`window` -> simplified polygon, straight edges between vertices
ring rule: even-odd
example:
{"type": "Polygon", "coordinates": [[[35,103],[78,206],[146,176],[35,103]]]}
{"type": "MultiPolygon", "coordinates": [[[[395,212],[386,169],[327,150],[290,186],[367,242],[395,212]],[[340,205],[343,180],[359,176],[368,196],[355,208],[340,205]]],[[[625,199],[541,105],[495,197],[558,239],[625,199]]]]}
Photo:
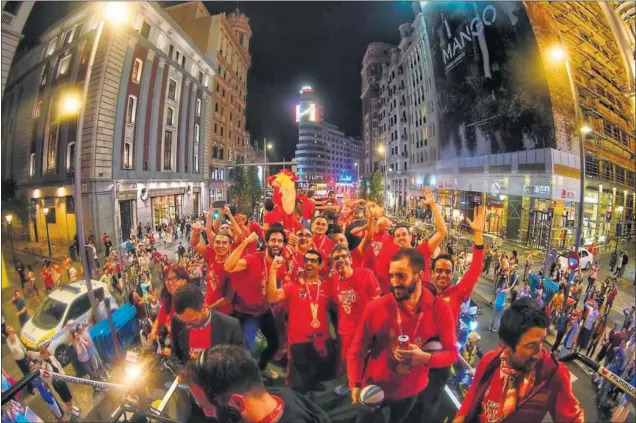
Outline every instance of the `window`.
{"type": "Polygon", "coordinates": [[[209,87],[209,75],[206,74],[204,78],[204,79],[203,83],[206,88],[209,87]]]}
{"type": "Polygon", "coordinates": [[[91,306],[89,301],[88,294],[84,294],[76,299],[73,303],[69,311],[66,321],[75,320],[79,319],[81,317],[89,311],[91,306]]]}
{"type": "Polygon", "coordinates": [[[198,124],[195,124],[194,127],[194,140],[196,143],[200,142],[200,128],[198,124]]]}
{"type": "Polygon", "coordinates": [[[169,52],[168,54],[171,59],[173,56],[174,51],[174,47],[171,43],[169,46],[169,52]]]}
{"type": "Polygon", "coordinates": [[[58,129],[59,127],[57,123],[53,123],[47,127],[46,142],[45,156],[46,162],[45,171],[54,173],[56,169],[57,143],[58,139],[58,129]]]}
{"type": "Polygon", "coordinates": [[[193,170],[194,173],[199,173],[199,144],[195,144],[194,147],[193,170]]]}
{"type": "Polygon", "coordinates": [[[66,45],[71,43],[73,39],[74,35],[75,28],[72,28],[65,33],[64,38],[63,44],[66,45]]]}
{"type": "Polygon", "coordinates": [[[69,54],[61,59],[58,65],[57,77],[59,77],[65,75],[68,71],[71,59],[71,55],[69,54]]]}
{"type": "Polygon", "coordinates": [[[164,36],[163,32],[160,32],[157,39],[157,45],[159,49],[163,49],[163,48],[165,44],[165,34],[164,36]]]}
{"type": "Polygon", "coordinates": [[[224,134],[224,128],[222,125],[220,128],[220,135],[223,136],[224,134]]]}
{"type": "Polygon", "coordinates": [[[197,99],[196,102],[196,116],[200,116],[201,112],[201,99],[197,99]]]}
{"type": "Polygon", "coordinates": [[[69,172],[74,170],[75,154],[75,149],[76,143],[73,141],[67,144],[66,151],[66,171],[70,171],[69,172]]]}
{"type": "Polygon", "coordinates": [[[171,107],[167,107],[166,112],[166,125],[170,126],[174,126],[174,109],[171,107]]]}
{"type": "Polygon", "coordinates": [[[55,38],[49,42],[49,44],[47,48],[47,51],[46,56],[48,56],[52,55],[56,48],[57,38],[57,37],[55,38]]]}
{"type": "Polygon", "coordinates": [[[215,112],[219,112],[219,103],[215,103],[215,112]]]}
{"type": "Polygon", "coordinates": [[[140,32],[140,35],[145,38],[148,39],[148,38],[150,31],[150,25],[145,21],[143,21],[140,32]]]}
{"type": "Polygon", "coordinates": [[[214,123],[214,134],[218,134],[218,127],[217,123],[214,123]]]}
{"type": "Polygon", "coordinates": [[[185,65],[186,59],[185,55],[181,57],[181,67],[185,68],[185,65]]]}
{"type": "Polygon", "coordinates": [[[4,6],[3,9],[4,12],[7,12],[15,16],[17,16],[19,10],[21,6],[22,1],[7,1],[4,6]]]}
{"type": "Polygon", "coordinates": [[[172,141],[173,133],[170,131],[165,131],[164,139],[163,164],[163,170],[166,171],[172,170],[172,141]]]}
{"type": "Polygon", "coordinates": [[[29,176],[31,177],[35,176],[36,159],[36,155],[37,154],[33,153],[30,155],[29,162],[29,176]]]}
{"type": "Polygon", "coordinates": [[[133,95],[129,95],[127,104],[126,115],[126,122],[129,123],[134,124],[136,119],[137,98],[133,95]]]}
{"type": "Polygon", "coordinates": [[[171,101],[176,101],[176,97],[177,83],[175,80],[171,79],[169,80],[168,95],[168,99],[173,100],[171,101]]]}
{"type": "Polygon", "coordinates": [[[34,107],[33,116],[34,119],[39,119],[41,113],[41,109],[42,101],[40,100],[41,101],[37,101],[34,107]]]}
{"type": "Polygon", "coordinates": [[[140,58],[135,58],[132,71],[132,81],[136,83],[140,83],[141,76],[142,74],[143,62],[140,58]]]}
{"type": "Polygon", "coordinates": [[[124,145],[123,160],[123,169],[132,169],[133,167],[133,146],[131,142],[127,141],[124,145]]]}

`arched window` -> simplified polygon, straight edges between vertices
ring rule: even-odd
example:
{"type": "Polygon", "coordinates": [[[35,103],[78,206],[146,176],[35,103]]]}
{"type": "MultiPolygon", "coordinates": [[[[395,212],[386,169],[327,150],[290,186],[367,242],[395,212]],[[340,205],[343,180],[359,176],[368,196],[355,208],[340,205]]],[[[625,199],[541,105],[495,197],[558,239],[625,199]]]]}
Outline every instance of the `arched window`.
{"type": "Polygon", "coordinates": [[[76,145],[75,141],[74,141],[67,143],[66,152],[66,170],[69,171],[73,171],[74,169],[76,149],[76,145]]]}

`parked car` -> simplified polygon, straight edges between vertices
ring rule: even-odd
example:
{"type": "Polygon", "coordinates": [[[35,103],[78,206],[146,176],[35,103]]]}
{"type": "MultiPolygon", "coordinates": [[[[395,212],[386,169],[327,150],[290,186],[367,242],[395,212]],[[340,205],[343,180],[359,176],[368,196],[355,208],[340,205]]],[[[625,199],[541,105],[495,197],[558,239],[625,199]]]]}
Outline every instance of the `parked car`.
{"type": "MultiPolygon", "coordinates": [[[[70,363],[69,347],[70,341],[70,334],[66,325],[71,319],[76,323],[87,323],[91,313],[91,308],[85,281],[79,281],[71,284],[61,286],[50,293],[23,328],[21,332],[21,341],[29,351],[35,351],[43,344],[47,344],[49,350],[64,367],[70,363]]],[[[96,303],[107,297],[111,297],[111,302],[116,302],[107,285],[92,279],[92,285],[96,303]]]]}
{"type": "MultiPolygon", "coordinates": [[[[591,267],[594,262],[594,256],[588,249],[584,248],[579,248],[579,255],[580,259],[579,261],[579,265],[581,269],[587,270],[591,267]]],[[[568,269],[568,257],[571,250],[564,250],[559,254],[557,259],[562,269],[568,269]]]]}

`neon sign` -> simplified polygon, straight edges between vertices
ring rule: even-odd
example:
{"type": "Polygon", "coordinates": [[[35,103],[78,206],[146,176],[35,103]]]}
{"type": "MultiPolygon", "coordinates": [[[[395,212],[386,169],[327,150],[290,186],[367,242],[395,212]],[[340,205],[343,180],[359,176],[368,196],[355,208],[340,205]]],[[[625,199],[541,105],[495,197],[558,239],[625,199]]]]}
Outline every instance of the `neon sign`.
{"type": "Polygon", "coordinates": [[[301,105],[296,105],[296,122],[300,122],[300,120],[303,116],[307,116],[307,119],[311,122],[315,122],[316,120],[316,105],[312,102],[306,109],[302,110],[301,109],[301,105]]]}

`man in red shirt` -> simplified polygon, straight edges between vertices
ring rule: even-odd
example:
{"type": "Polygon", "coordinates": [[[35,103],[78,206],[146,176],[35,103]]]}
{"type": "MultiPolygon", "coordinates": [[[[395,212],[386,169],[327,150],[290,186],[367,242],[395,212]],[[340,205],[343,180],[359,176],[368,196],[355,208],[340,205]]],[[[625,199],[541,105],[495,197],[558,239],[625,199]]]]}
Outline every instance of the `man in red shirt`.
{"type": "MultiPolygon", "coordinates": [[[[446,254],[440,255],[433,261],[431,274],[432,284],[425,282],[424,285],[440,300],[446,302],[449,306],[454,324],[457,326],[462,304],[468,300],[479,279],[483,266],[484,253],[483,248],[483,232],[485,216],[485,207],[475,208],[474,221],[466,218],[466,222],[473,230],[475,243],[473,250],[473,257],[470,267],[456,285],[450,286],[454,276],[454,262],[452,256],[446,254]]],[[[444,391],[444,387],[449,380],[452,367],[448,366],[429,370],[429,383],[422,396],[422,404],[418,404],[417,408],[422,407],[421,412],[433,421],[437,421],[437,414],[444,391]]]]}
{"type": "MultiPolygon", "coordinates": [[[[371,261],[371,268],[377,276],[383,294],[389,293],[390,285],[388,272],[391,260],[396,253],[401,249],[406,248],[410,248],[412,240],[409,227],[401,224],[394,227],[394,236],[392,237],[386,233],[388,226],[388,219],[384,218],[379,218],[372,243],[373,249],[373,257],[370,252],[368,256],[371,261]]],[[[432,254],[439,245],[447,233],[447,229],[444,221],[431,193],[430,189],[427,187],[421,191],[424,197],[423,205],[431,207],[437,231],[429,240],[420,244],[416,248],[424,257],[426,265],[430,267],[431,258],[432,254]]],[[[429,281],[429,271],[424,271],[424,281],[429,281]]]]}
{"type": "MultiPolygon", "coordinates": [[[[226,272],[235,274],[230,278],[235,294],[233,304],[236,316],[241,322],[245,338],[245,344],[253,354],[256,349],[256,335],[259,328],[267,340],[267,347],[261,354],[259,365],[265,378],[275,379],[279,376],[267,367],[268,362],[274,355],[279,347],[277,326],[272,312],[266,298],[269,270],[275,257],[282,255],[287,240],[285,232],[282,228],[275,226],[267,231],[265,238],[267,247],[266,251],[243,255],[244,251],[250,243],[256,242],[258,237],[254,232],[238,246],[230,255],[225,263],[224,268],[226,272]]],[[[277,274],[280,281],[288,280],[285,267],[281,267],[277,274]]]]}
{"type": "Polygon", "coordinates": [[[580,423],[584,422],[584,412],[572,391],[569,368],[555,360],[544,348],[543,344],[550,322],[545,312],[539,308],[533,299],[527,297],[515,301],[503,314],[499,330],[501,341],[500,347],[485,354],[478,366],[471,386],[455,418],[455,423],[482,423],[506,421],[511,423],[540,422],[544,420],[546,414],[550,413],[552,421],[559,422],[580,423]]]}
{"type": "MultiPolygon", "coordinates": [[[[381,291],[376,278],[372,271],[366,268],[355,268],[352,263],[353,259],[348,248],[344,245],[339,244],[333,248],[330,259],[336,273],[331,277],[329,286],[332,290],[330,295],[332,299],[338,306],[338,325],[337,329],[340,340],[340,369],[339,374],[345,370],[348,351],[354,336],[356,329],[360,322],[365,308],[369,302],[381,296],[381,291]]],[[[335,388],[334,393],[341,396],[349,393],[348,383],[335,388]]]]}
{"type": "Polygon", "coordinates": [[[192,234],[189,246],[205,259],[207,267],[205,303],[213,309],[221,313],[228,314],[232,314],[232,303],[233,291],[230,282],[230,276],[224,269],[224,264],[229,255],[230,248],[233,242],[231,236],[225,232],[217,233],[212,241],[213,245],[204,246],[200,242],[202,227],[198,224],[192,225],[192,234]]]}
{"type": "Polygon", "coordinates": [[[334,375],[329,366],[333,361],[329,355],[333,342],[330,338],[329,329],[329,321],[327,309],[330,290],[327,282],[323,282],[319,276],[319,270],[322,263],[322,256],[315,250],[309,250],[304,255],[304,269],[302,277],[296,281],[285,283],[281,288],[277,288],[277,271],[284,266],[285,260],[279,256],[275,258],[269,272],[269,280],[267,292],[267,300],[271,303],[284,302],[290,316],[288,331],[288,364],[287,383],[293,389],[301,393],[305,393],[311,390],[315,390],[320,382],[330,379],[334,375]]]}
{"type": "Polygon", "coordinates": [[[314,191],[310,190],[305,194],[301,191],[298,192],[296,196],[297,200],[300,200],[301,204],[301,208],[303,212],[303,218],[308,221],[313,217],[314,210],[317,209],[313,199],[314,191]]]}
{"type": "MultiPolygon", "coordinates": [[[[369,384],[375,384],[385,391],[382,407],[389,408],[391,422],[409,422],[421,419],[422,415],[410,417],[410,412],[428,384],[429,368],[448,367],[458,358],[454,323],[447,303],[436,299],[428,290],[421,287],[425,264],[423,255],[410,247],[399,251],[390,263],[391,295],[386,295],[367,304],[348,352],[347,371],[353,402],[358,403],[361,388],[369,384]],[[440,338],[442,349],[434,352],[426,352],[422,348],[430,338],[440,338]],[[365,371],[365,357],[370,349],[370,354],[365,371]]],[[[360,409],[359,421],[368,418],[366,414],[378,412],[360,409]]]]}

